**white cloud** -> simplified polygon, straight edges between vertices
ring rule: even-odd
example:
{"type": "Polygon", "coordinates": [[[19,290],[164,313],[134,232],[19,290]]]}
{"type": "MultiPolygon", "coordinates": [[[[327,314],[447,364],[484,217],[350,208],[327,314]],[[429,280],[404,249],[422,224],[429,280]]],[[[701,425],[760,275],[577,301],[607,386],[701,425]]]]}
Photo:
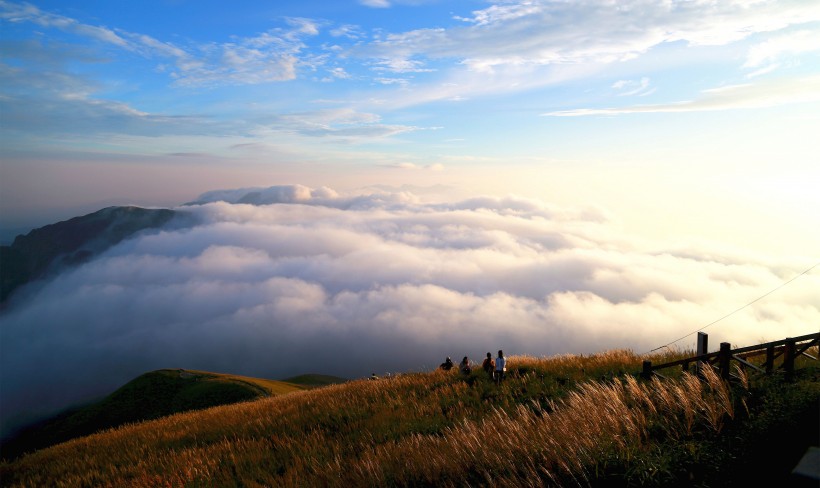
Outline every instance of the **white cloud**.
{"type": "Polygon", "coordinates": [[[345,69],[340,67],[336,67],[331,69],[330,70],[331,74],[333,78],[340,79],[347,79],[351,78],[351,75],[344,70],[345,69]]]}
{"type": "Polygon", "coordinates": [[[127,49],[136,49],[129,42],[114,31],[108,28],[83,24],[73,19],[63,16],[42,11],[35,6],[27,3],[21,4],[3,1],[0,4],[0,19],[15,23],[26,22],[32,22],[41,27],[54,28],[118,46],[127,49]]]}
{"type": "Polygon", "coordinates": [[[406,86],[409,84],[409,80],[405,78],[390,78],[380,77],[375,79],[376,82],[383,85],[393,85],[406,86]]]}
{"type": "MultiPolygon", "coordinates": [[[[59,407],[108,391],[148,369],[184,367],[278,378],[307,371],[356,376],[376,371],[432,368],[446,355],[478,357],[488,350],[502,348],[512,354],[586,353],[621,346],[643,352],[695,330],[793,277],[808,263],[715,251],[709,248],[633,241],[593,212],[568,210],[529,199],[486,197],[426,204],[409,192],[341,195],[327,188],[296,186],[212,192],[201,197],[204,204],[179,208],[197,219],[197,226],[167,229],[123,242],[100,257],[49,282],[3,312],[2,342],[3,420],[26,407],[59,407]]],[[[820,320],[820,277],[814,272],[708,330],[714,344],[725,340],[739,345],[803,334],[820,320]]]]}
{"type": "Polygon", "coordinates": [[[820,31],[802,30],[772,37],[751,47],[748,52],[746,61],[742,67],[757,69],[748,76],[750,77],[757,76],[771,72],[780,67],[782,62],[801,54],[813,52],[820,52],[820,31]]]}
{"type": "Polygon", "coordinates": [[[603,5],[598,2],[565,2],[524,0],[504,2],[474,12],[471,18],[458,18],[474,25],[444,29],[422,29],[394,34],[368,48],[372,54],[390,59],[398,57],[421,56],[432,58],[455,58],[476,69],[485,70],[508,65],[607,62],[630,59],[663,43],[682,41],[694,45],[723,45],[746,38],[756,33],[775,31],[788,26],[820,20],[820,6],[804,2],[757,2],[752,6],[737,2],[621,2],[603,5]]]}
{"type": "Polygon", "coordinates": [[[298,17],[290,17],[285,19],[288,24],[296,29],[286,34],[286,36],[292,39],[298,39],[300,34],[311,36],[319,35],[319,24],[315,21],[311,19],[298,17]]]}
{"type": "Polygon", "coordinates": [[[359,39],[365,36],[364,32],[362,30],[359,26],[350,24],[346,24],[339,27],[330,30],[330,34],[335,37],[345,37],[351,39],[359,39]]]}
{"type": "MultiPolygon", "coordinates": [[[[564,78],[568,70],[581,74],[610,63],[633,59],[661,45],[678,42],[694,46],[723,45],[761,35],[820,21],[820,6],[810,2],[789,1],[785,2],[759,1],[752,5],[742,2],[646,2],[635,0],[603,5],[599,2],[564,2],[541,0],[504,0],[473,12],[457,25],[381,34],[376,41],[365,42],[366,34],[360,27],[348,24],[328,27],[328,35],[355,40],[354,46],[310,46],[310,38],[317,38],[327,23],[299,17],[284,18],[284,25],[249,37],[234,37],[230,42],[190,43],[185,44],[163,41],[144,34],[86,24],[24,4],[1,2],[0,17],[7,22],[30,22],[46,28],[60,29],[160,61],[159,65],[179,86],[207,86],[261,84],[296,79],[302,70],[313,71],[333,61],[332,66],[345,66],[345,73],[358,73],[346,64],[357,58],[376,72],[409,73],[442,73],[447,79],[463,82],[461,97],[551,84],[564,78]]],[[[774,60],[790,52],[798,54],[812,49],[817,34],[805,29],[766,40],[751,49],[745,65],[756,69],[748,76],[758,76],[777,68],[774,60]]],[[[453,94],[422,79],[418,95],[402,99],[404,104],[453,99],[453,94]]],[[[399,5],[418,5],[426,2],[369,0],[362,5],[383,8],[399,5]]],[[[404,88],[412,80],[377,76],[376,83],[394,82],[404,88]]]]}
{"type": "Polygon", "coordinates": [[[287,114],[274,117],[262,122],[264,129],[260,129],[261,133],[267,130],[296,134],[308,137],[325,137],[334,138],[341,141],[360,142],[387,137],[403,133],[419,130],[419,127],[390,124],[383,124],[379,115],[372,113],[361,112],[348,108],[342,109],[333,109],[287,114]]]}
{"type": "MultiPolygon", "coordinates": [[[[69,134],[86,136],[99,134],[128,133],[133,135],[152,136],[190,134],[207,135],[219,133],[224,135],[233,133],[233,129],[225,124],[218,124],[206,118],[182,114],[174,115],[146,112],[119,101],[95,98],[96,85],[74,74],[61,73],[51,65],[44,66],[33,72],[0,63],[0,76],[5,92],[0,99],[0,110],[3,114],[5,132],[12,134],[24,134],[28,137],[39,135],[69,134]]],[[[30,56],[38,56],[42,48],[37,43],[26,47],[30,56]]],[[[64,53],[64,59],[55,62],[60,63],[70,59],[74,54],[64,53]]]]}
{"type": "MultiPolygon", "coordinates": [[[[257,84],[296,79],[297,69],[301,61],[299,56],[304,46],[301,41],[301,37],[315,35],[316,25],[306,22],[291,23],[292,30],[277,29],[249,38],[238,39],[234,42],[209,45],[195,46],[176,56],[175,68],[170,74],[178,85],[213,85],[232,84],[236,85],[257,84]]],[[[319,58],[313,57],[312,63],[321,62],[319,58]]]]}
{"type": "Polygon", "coordinates": [[[393,168],[408,170],[417,170],[438,171],[442,171],[446,168],[441,164],[432,164],[421,166],[413,163],[407,162],[398,162],[387,166],[393,168]]]}
{"type": "Polygon", "coordinates": [[[376,8],[389,8],[396,5],[413,6],[417,6],[429,3],[434,3],[441,0],[359,0],[359,3],[365,6],[376,8]]]}
{"type": "Polygon", "coordinates": [[[511,2],[501,5],[494,5],[486,9],[475,11],[472,18],[456,17],[458,20],[483,26],[509,21],[541,13],[542,7],[535,2],[528,1],[526,2],[511,2]]]}
{"type": "MultiPolygon", "coordinates": [[[[784,2],[762,1],[751,4],[740,2],[645,2],[638,0],[623,2],[569,2],[524,0],[498,2],[467,17],[455,17],[463,22],[453,27],[424,28],[388,34],[368,44],[359,44],[349,49],[348,55],[382,60],[386,69],[404,69],[401,63],[411,61],[414,67],[437,70],[444,78],[413,80],[414,93],[397,94],[391,102],[395,107],[465,97],[525,90],[587,77],[620,62],[632,61],[652,51],[673,45],[684,51],[688,47],[723,46],[742,41],[753,41],[779,31],[820,21],[820,5],[810,2],[784,2]],[[458,94],[441,82],[459,84],[458,94]]],[[[654,89],[648,89],[635,95],[649,95],[654,89]]]]}
{"type": "Polygon", "coordinates": [[[576,109],[550,112],[542,115],[549,116],[566,116],[616,115],[638,113],[666,113],[712,111],[770,107],[790,103],[806,103],[820,100],[820,76],[769,81],[750,84],[734,85],[703,91],[698,99],[664,104],[638,105],[615,108],[591,109],[576,109]]]}
{"type": "Polygon", "coordinates": [[[619,90],[618,96],[645,96],[652,93],[656,90],[650,87],[651,83],[649,77],[642,77],[639,81],[629,80],[620,80],[611,85],[614,89],[619,90]]]}
{"type": "Polygon", "coordinates": [[[366,6],[376,8],[388,8],[392,5],[389,0],[359,0],[359,3],[366,6]]]}
{"type": "Polygon", "coordinates": [[[412,73],[431,72],[436,70],[424,67],[424,63],[418,60],[414,60],[398,57],[397,58],[383,59],[375,62],[375,70],[380,71],[387,71],[395,73],[412,73]]]}
{"type": "MultiPolygon", "coordinates": [[[[295,79],[301,52],[306,46],[302,42],[303,38],[314,36],[319,33],[319,25],[310,19],[298,18],[285,18],[288,28],[275,28],[253,37],[239,38],[232,42],[180,46],[158,40],[147,35],[85,24],[70,18],[46,12],[29,4],[19,4],[3,1],[0,5],[0,19],[10,22],[30,22],[43,27],[59,29],[83,37],[89,38],[133,52],[148,58],[171,58],[174,67],[169,73],[178,85],[216,85],[233,84],[237,85],[256,84],[295,79]]],[[[317,61],[314,56],[310,61],[317,61]]]]}

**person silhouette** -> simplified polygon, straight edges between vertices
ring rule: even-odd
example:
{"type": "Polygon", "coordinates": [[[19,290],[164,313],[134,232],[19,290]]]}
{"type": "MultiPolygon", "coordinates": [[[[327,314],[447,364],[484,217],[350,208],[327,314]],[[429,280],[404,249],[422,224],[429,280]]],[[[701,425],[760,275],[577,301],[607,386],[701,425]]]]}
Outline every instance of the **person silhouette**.
{"type": "Polygon", "coordinates": [[[482,364],[482,368],[488,375],[492,380],[494,375],[495,363],[492,358],[491,352],[487,352],[487,356],[484,360],[482,364]]]}
{"type": "Polygon", "coordinates": [[[459,369],[461,373],[465,375],[469,375],[472,372],[469,360],[467,356],[464,356],[463,360],[462,361],[459,366],[459,369]]]}
{"type": "Polygon", "coordinates": [[[496,383],[500,383],[504,379],[506,370],[506,359],[503,354],[502,350],[498,350],[498,356],[495,361],[495,379],[496,383]]]}

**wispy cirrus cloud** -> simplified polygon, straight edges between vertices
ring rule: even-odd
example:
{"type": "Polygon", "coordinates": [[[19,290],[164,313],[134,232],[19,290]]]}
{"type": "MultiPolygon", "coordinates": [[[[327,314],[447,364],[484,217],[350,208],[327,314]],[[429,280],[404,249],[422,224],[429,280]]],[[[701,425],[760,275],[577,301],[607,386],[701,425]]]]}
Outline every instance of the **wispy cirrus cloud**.
{"type": "MultiPolygon", "coordinates": [[[[675,45],[680,49],[724,46],[820,21],[820,5],[796,1],[787,2],[761,1],[751,6],[734,2],[654,2],[628,1],[603,5],[599,2],[526,1],[498,2],[469,16],[455,16],[461,24],[386,34],[371,42],[351,47],[348,52],[355,56],[382,60],[374,68],[399,70],[405,67],[436,71],[436,76],[420,76],[409,85],[416,90],[404,97],[398,94],[392,102],[397,106],[403,106],[525,90],[588,78],[615,65],[636,60],[653,50],[675,45]]],[[[648,88],[635,94],[649,94],[653,90],[648,88]]]]}
{"type": "Polygon", "coordinates": [[[403,133],[421,130],[421,127],[382,123],[380,114],[361,112],[351,108],[339,108],[278,115],[270,118],[259,120],[257,132],[272,131],[290,133],[310,137],[317,137],[330,138],[352,142],[387,137],[403,133]]]}
{"type": "MultiPolygon", "coordinates": [[[[3,114],[4,139],[9,146],[18,142],[22,133],[28,138],[79,135],[90,137],[114,134],[127,134],[131,137],[189,136],[206,137],[252,137],[257,145],[264,146],[266,140],[290,136],[320,138],[345,144],[371,141],[426,129],[418,126],[384,123],[380,115],[351,108],[342,108],[250,117],[244,121],[221,121],[202,115],[170,114],[152,113],[139,110],[124,102],[96,98],[93,85],[83,78],[46,71],[40,73],[33,82],[29,72],[0,63],[0,80],[6,89],[5,96],[0,97],[0,110],[3,114]],[[30,91],[36,89],[36,97],[30,91]]],[[[174,151],[187,154],[192,151],[174,151]]]]}
{"type": "Polygon", "coordinates": [[[424,67],[424,63],[422,61],[403,58],[391,58],[378,60],[373,63],[373,69],[377,71],[387,71],[395,73],[420,73],[437,71],[434,69],[424,67]]]}
{"type": "Polygon", "coordinates": [[[72,50],[68,45],[59,51],[60,56],[54,56],[53,50],[46,49],[38,42],[6,43],[22,56],[37,60],[38,66],[25,69],[9,64],[0,62],[0,80],[4,89],[4,96],[0,97],[0,110],[3,114],[3,131],[11,136],[10,140],[19,139],[21,133],[31,137],[75,134],[88,135],[122,133],[143,136],[194,134],[230,134],[236,132],[227,124],[219,123],[204,116],[152,113],[137,109],[125,102],[94,97],[100,86],[87,78],[62,69],[62,65],[75,58],[85,59],[89,54],[84,50],[72,50]]]}
{"type": "Polygon", "coordinates": [[[528,1],[500,2],[486,9],[474,11],[472,17],[457,17],[469,25],[449,28],[421,29],[388,35],[385,39],[362,48],[367,52],[390,59],[415,55],[431,58],[453,58],[474,69],[485,70],[511,65],[531,64],[540,65],[587,62],[608,62],[630,59],[663,43],[681,41],[694,45],[722,45],[746,38],[756,33],[774,31],[790,25],[803,24],[820,20],[820,7],[806,2],[759,2],[751,9],[740,3],[723,2],[706,5],[698,2],[648,3],[636,1],[605,5],[595,2],[528,1]]]}
{"type": "Polygon", "coordinates": [[[2,1],[0,5],[0,19],[14,23],[30,22],[42,27],[57,29],[120,48],[147,58],[169,59],[171,63],[161,66],[177,84],[185,86],[218,85],[246,85],[291,80],[295,78],[300,61],[300,53],[306,47],[301,40],[319,34],[319,25],[313,20],[302,18],[284,18],[287,27],[275,28],[252,37],[240,37],[230,42],[180,45],[162,41],[148,35],[83,23],[68,17],[44,11],[33,5],[2,1]]]}
{"type": "Polygon", "coordinates": [[[756,70],[748,74],[750,78],[771,72],[780,67],[782,63],[790,63],[795,56],[806,53],[820,52],[820,31],[799,30],[775,36],[754,45],[750,48],[743,67],[756,70]]]}
{"type": "Polygon", "coordinates": [[[428,3],[433,3],[439,0],[358,0],[358,3],[365,6],[375,8],[389,8],[397,5],[416,6],[428,3]]]}
{"type": "Polygon", "coordinates": [[[567,117],[645,113],[673,113],[762,108],[792,103],[813,102],[820,100],[820,77],[814,76],[795,79],[776,80],[738,85],[734,85],[703,91],[700,97],[692,100],[661,104],[635,105],[623,107],[595,109],[585,108],[550,112],[541,114],[545,116],[567,117]]]}
{"type": "Polygon", "coordinates": [[[113,30],[106,27],[89,25],[68,17],[44,11],[29,3],[18,3],[1,0],[0,5],[0,19],[13,23],[30,22],[45,28],[55,28],[131,50],[138,48],[113,30]]]}
{"type": "MultiPolygon", "coordinates": [[[[330,65],[328,80],[360,80],[361,68],[376,72],[375,81],[379,86],[387,79],[381,72],[424,74],[421,79],[405,79],[400,86],[416,85],[422,93],[419,103],[453,98],[447,90],[433,88],[449,80],[462,80],[463,96],[546,85],[563,78],[554,71],[587,73],[608,64],[634,59],[661,45],[678,42],[694,46],[721,46],[760,34],[820,21],[820,7],[810,2],[756,2],[753,7],[731,2],[705,4],[698,2],[648,3],[637,0],[608,5],[597,2],[559,2],[543,0],[511,0],[496,3],[465,16],[453,16],[457,24],[392,33],[381,30],[372,38],[362,28],[349,24],[335,25],[298,16],[280,19],[285,25],[250,36],[235,36],[227,42],[177,43],[134,32],[83,23],[71,18],[47,12],[33,5],[3,1],[0,5],[0,18],[8,22],[25,22],[82,36],[147,58],[162,60],[158,67],[179,86],[252,85],[293,80],[324,65],[330,65]],[[310,45],[310,40],[318,37],[326,26],[329,37],[355,43],[351,45],[310,45]],[[492,75],[499,80],[482,83],[480,78],[492,75]]],[[[750,52],[746,67],[757,67],[755,74],[772,71],[774,64],[761,65],[777,53],[807,49],[815,35],[797,33],[761,43],[750,52]]],[[[426,3],[418,1],[367,0],[363,5],[386,8],[398,3],[409,5],[426,3]]]]}
{"type": "Polygon", "coordinates": [[[646,96],[651,94],[656,90],[651,85],[650,79],[647,77],[642,77],[639,81],[631,80],[619,80],[612,85],[612,89],[618,90],[618,96],[646,96]]]}
{"type": "Polygon", "coordinates": [[[379,8],[390,8],[391,4],[390,0],[359,0],[359,3],[363,5],[368,7],[379,8]]]}

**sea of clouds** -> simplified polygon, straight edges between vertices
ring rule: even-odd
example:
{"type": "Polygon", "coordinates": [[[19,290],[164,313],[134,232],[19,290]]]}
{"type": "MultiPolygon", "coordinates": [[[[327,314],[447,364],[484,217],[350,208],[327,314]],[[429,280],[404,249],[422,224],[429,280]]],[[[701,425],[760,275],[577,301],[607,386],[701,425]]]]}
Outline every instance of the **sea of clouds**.
{"type": "MultiPolygon", "coordinates": [[[[294,186],[209,192],[176,210],[186,215],[184,222],[122,242],[87,264],[64,272],[46,284],[26,290],[2,315],[2,415],[5,429],[26,416],[51,411],[110,392],[141,373],[162,368],[185,368],[276,378],[311,372],[349,377],[434,368],[447,356],[480,360],[488,351],[541,356],[625,348],[642,353],[689,334],[791,279],[812,264],[810,257],[765,255],[703,242],[649,242],[625,235],[604,213],[593,209],[566,209],[523,198],[480,197],[455,201],[428,201],[406,192],[341,195],[329,189],[294,186]]],[[[820,321],[820,273],[810,273],[706,330],[715,349],[721,340],[743,345],[815,332],[820,321]]],[[[672,347],[694,347],[694,334],[672,347]]]]}

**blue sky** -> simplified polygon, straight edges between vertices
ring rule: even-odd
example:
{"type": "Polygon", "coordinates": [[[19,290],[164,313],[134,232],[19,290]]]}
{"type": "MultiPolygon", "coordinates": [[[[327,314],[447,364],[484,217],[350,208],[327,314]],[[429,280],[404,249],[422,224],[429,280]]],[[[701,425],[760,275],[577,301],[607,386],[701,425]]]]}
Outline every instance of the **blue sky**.
{"type": "Polygon", "coordinates": [[[352,375],[435,367],[445,355],[481,357],[487,349],[534,355],[586,353],[619,347],[644,352],[685,336],[673,345],[694,348],[694,331],[777,288],[776,292],[709,328],[711,345],[726,341],[743,345],[811,333],[820,319],[817,270],[778,288],[818,262],[820,193],[820,1],[303,0],[298,2],[172,0],[0,2],[0,238],[113,205],[163,206],[193,215],[196,225],[135,236],[82,265],[19,292],[3,313],[0,433],[7,418],[103,395],[142,372],[173,366],[274,378],[298,374],[307,356],[318,372],[352,375]]]}
{"type": "MultiPolygon", "coordinates": [[[[604,207],[636,233],[721,232],[730,220],[738,233],[729,240],[746,243],[760,223],[784,225],[782,233],[802,227],[819,203],[811,183],[820,177],[814,136],[820,115],[820,5],[812,1],[704,2],[615,2],[376,0],[277,2],[168,0],[136,2],[64,1],[0,2],[2,179],[0,226],[38,225],[110,204],[177,205],[211,189],[297,184],[354,192],[377,184],[384,188],[445,188],[466,194],[517,194],[566,205],[604,207]]],[[[818,244],[814,234],[799,241],[818,244]]]]}

